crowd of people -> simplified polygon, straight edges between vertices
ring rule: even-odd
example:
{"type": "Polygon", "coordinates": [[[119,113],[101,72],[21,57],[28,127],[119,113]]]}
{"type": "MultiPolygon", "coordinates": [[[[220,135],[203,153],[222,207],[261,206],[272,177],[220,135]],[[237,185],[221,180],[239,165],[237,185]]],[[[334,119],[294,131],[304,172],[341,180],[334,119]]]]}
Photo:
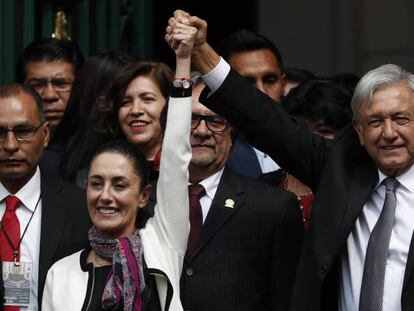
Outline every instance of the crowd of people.
{"type": "Polygon", "coordinates": [[[0,85],[0,256],[3,276],[0,280],[0,310],[10,311],[97,310],[185,310],[378,311],[414,310],[414,256],[412,242],[414,223],[414,75],[397,65],[385,64],[360,77],[349,72],[330,76],[319,76],[305,69],[285,66],[279,48],[265,36],[246,30],[240,30],[222,40],[215,51],[207,42],[207,21],[177,9],[166,24],[165,42],[175,56],[175,72],[163,62],[139,59],[127,53],[109,50],[99,51],[85,58],[75,42],[50,38],[34,41],[26,47],[18,64],[18,82],[0,85]]]}

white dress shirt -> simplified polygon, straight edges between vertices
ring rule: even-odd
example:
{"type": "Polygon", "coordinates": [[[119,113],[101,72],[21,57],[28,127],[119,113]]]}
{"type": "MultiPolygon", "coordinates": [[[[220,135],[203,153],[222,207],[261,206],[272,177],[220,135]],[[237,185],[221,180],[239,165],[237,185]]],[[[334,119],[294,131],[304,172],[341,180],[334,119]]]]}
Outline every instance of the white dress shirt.
{"type": "Polygon", "coordinates": [[[268,155],[257,149],[253,147],[254,152],[255,150],[256,156],[257,158],[262,171],[262,173],[266,173],[278,170],[280,168],[276,162],[268,155]]]}
{"type": "Polygon", "coordinates": [[[205,221],[211,206],[213,200],[217,190],[224,168],[222,168],[222,169],[205,179],[198,183],[204,187],[206,193],[204,196],[200,198],[200,204],[202,209],[203,223],[203,225],[205,221]]]}
{"type": "Polygon", "coordinates": [[[215,68],[208,73],[202,77],[204,81],[211,91],[210,94],[214,93],[221,85],[229,73],[231,68],[229,64],[222,58],[220,58],[220,61],[215,68]]]}
{"type": "MultiPolygon", "coordinates": [[[[405,270],[408,254],[414,227],[414,167],[411,167],[407,172],[397,177],[397,179],[400,183],[396,190],[397,203],[394,223],[391,236],[385,274],[383,304],[383,311],[401,311],[401,296],[405,270]]],[[[382,209],[385,197],[385,185],[380,184],[387,176],[379,172],[379,181],[374,191],[369,199],[365,204],[358,218],[352,231],[347,240],[347,247],[342,256],[341,261],[342,274],[339,291],[339,309],[343,311],[349,311],[358,310],[360,294],[366,251],[370,235],[378,219],[382,209]]]]}
{"type": "MultiPolygon", "coordinates": [[[[41,192],[40,190],[41,180],[39,167],[33,177],[14,195],[18,197],[22,204],[17,208],[16,213],[18,219],[20,223],[20,235],[22,236],[27,226],[27,230],[20,245],[20,262],[32,262],[32,274],[30,298],[30,307],[20,307],[21,311],[38,311],[38,283],[39,263],[40,245],[42,204],[41,199],[36,209],[36,204],[40,197],[41,192]],[[28,225],[30,218],[35,210],[35,212],[32,219],[28,225]]],[[[6,208],[4,199],[11,194],[0,182],[0,219],[2,218],[6,208]]]]}

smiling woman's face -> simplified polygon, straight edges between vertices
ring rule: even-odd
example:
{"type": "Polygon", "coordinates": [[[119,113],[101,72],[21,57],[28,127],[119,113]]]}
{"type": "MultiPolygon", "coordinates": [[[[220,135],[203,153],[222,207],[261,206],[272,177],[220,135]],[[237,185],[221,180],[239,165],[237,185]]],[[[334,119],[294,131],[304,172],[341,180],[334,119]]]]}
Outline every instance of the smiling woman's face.
{"type": "Polygon", "coordinates": [[[163,96],[160,89],[149,76],[139,76],[131,81],[126,90],[120,107],[118,111],[118,119],[121,129],[128,141],[137,146],[143,151],[147,159],[151,159],[161,147],[163,135],[160,119],[162,110],[166,104],[166,100],[163,96]]]}
{"type": "Polygon", "coordinates": [[[88,208],[91,219],[96,228],[104,234],[114,238],[117,238],[130,235],[135,232],[135,225],[137,212],[139,207],[146,204],[149,196],[149,192],[145,187],[143,191],[140,191],[140,178],[136,173],[131,159],[123,155],[113,152],[105,152],[95,157],[92,161],[88,176],[87,197],[88,208]]]}

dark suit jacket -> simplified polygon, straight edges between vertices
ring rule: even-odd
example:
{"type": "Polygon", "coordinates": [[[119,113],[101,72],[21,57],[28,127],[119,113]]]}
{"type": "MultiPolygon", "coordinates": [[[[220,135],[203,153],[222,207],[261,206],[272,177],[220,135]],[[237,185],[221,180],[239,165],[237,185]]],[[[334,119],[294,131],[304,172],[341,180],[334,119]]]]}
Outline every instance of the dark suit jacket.
{"type": "MultiPolygon", "coordinates": [[[[200,100],[212,110],[226,118],[239,129],[248,141],[274,158],[278,164],[311,187],[316,194],[313,210],[298,269],[291,310],[337,310],[339,263],[342,253],[346,246],[346,241],[364,204],[370,196],[378,179],[376,166],[367,153],[360,145],[355,132],[350,125],[337,135],[334,141],[330,143],[314,134],[302,120],[289,117],[280,105],[275,105],[271,99],[258,91],[232,70],[221,87],[211,97],[207,98],[208,89],[204,90],[200,100]]],[[[411,242],[405,274],[401,300],[403,310],[414,310],[414,272],[414,248],[411,242]]]]}
{"type": "Polygon", "coordinates": [[[256,178],[262,173],[261,167],[256,154],[253,148],[247,142],[243,137],[237,134],[233,142],[232,147],[229,158],[227,161],[227,166],[233,171],[239,174],[256,178]]]}
{"type": "MultiPolygon", "coordinates": [[[[91,226],[91,223],[86,204],[86,200],[85,191],[59,179],[42,175],[41,180],[42,208],[40,249],[38,291],[39,308],[40,308],[42,295],[47,272],[51,265],[58,260],[88,246],[88,231],[91,226]]],[[[1,287],[3,287],[2,277],[1,279],[1,287]]]]}
{"type": "Polygon", "coordinates": [[[181,277],[181,298],[184,309],[197,311],[206,310],[241,311],[246,310],[287,310],[294,276],[299,256],[303,232],[303,226],[296,198],[289,192],[275,188],[250,178],[233,173],[225,168],[215,196],[199,237],[192,257],[186,256],[181,277]],[[233,200],[234,208],[225,207],[227,198],[233,200]]]}
{"type": "Polygon", "coordinates": [[[61,145],[50,145],[45,149],[44,150],[42,156],[39,162],[39,166],[41,171],[43,175],[48,176],[57,177],[61,177],[60,165],[62,157],[62,155],[64,147],[61,145]]]}

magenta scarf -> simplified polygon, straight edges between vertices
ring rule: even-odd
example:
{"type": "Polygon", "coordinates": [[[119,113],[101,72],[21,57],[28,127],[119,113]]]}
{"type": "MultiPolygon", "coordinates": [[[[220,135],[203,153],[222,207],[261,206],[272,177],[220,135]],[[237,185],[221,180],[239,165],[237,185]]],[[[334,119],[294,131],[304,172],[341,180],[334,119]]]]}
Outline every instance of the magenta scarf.
{"type": "Polygon", "coordinates": [[[102,305],[104,309],[116,308],[120,310],[122,305],[124,311],[140,311],[142,303],[141,294],[144,289],[145,285],[143,270],[143,255],[142,244],[137,231],[133,235],[116,239],[112,239],[105,236],[93,226],[89,231],[89,240],[92,248],[98,256],[112,261],[112,269],[108,276],[102,299],[102,305]]]}

